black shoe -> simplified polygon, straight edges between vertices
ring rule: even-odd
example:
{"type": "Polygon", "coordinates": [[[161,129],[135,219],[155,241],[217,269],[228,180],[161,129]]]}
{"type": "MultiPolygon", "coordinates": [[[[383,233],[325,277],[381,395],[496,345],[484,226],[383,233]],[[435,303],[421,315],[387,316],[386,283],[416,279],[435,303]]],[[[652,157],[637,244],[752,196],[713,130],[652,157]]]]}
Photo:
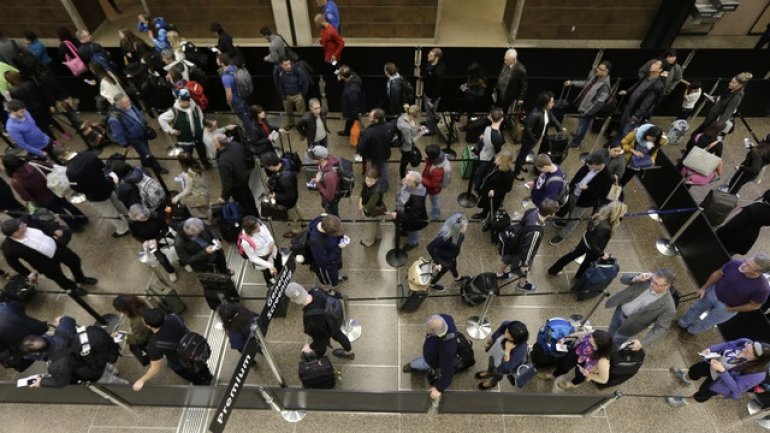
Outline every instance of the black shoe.
{"type": "Polygon", "coordinates": [[[85,289],[81,287],[77,287],[77,288],[68,293],[82,297],[84,296],[88,296],[89,292],[85,289]]]}
{"type": "Polygon", "coordinates": [[[409,251],[417,247],[419,245],[417,244],[407,244],[409,243],[405,244],[403,248],[401,249],[404,251],[409,251]]]}
{"type": "Polygon", "coordinates": [[[520,175],[516,175],[515,178],[515,179],[520,181],[524,181],[525,179],[524,177],[520,175]]]}
{"type": "Polygon", "coordinates": [[[348,277],[346,276],[340,276],[338,279],[340,283],[343,282],[347,281],[348,279],[348,277]]]}
{"type": "Polygon", "coordinates": [[[472,214],[471,219],[485,219],[487,216],[488,215],[482,212],[480,213],[472,214]]]}
{"type": "Polygon", "coordinates": [[[355,354],[353,353],[347,353],[344,349],[340,348],[339,348],[332,350],[332,354],[337,357],[351,360],[355,359],[355,354]]]}
{"type": "Polygon", "coordinates": [[[94,285],[98,283],[98,279],[91,277],[84,277],[81,279],[76,281],[77,283],[85,285],[94,285]]]}
{"type": "Polygon", "coordinates": [[[558,235],[556,236],[550,240],[549,244],[554,246],[559,244],[563,242],[564,239],[560,236],[558,235]]]}
{"type": "Polygon", "coordinates": [[[439,292],[443,292],[445,291],[445,287],[443,285],[439,284],[435,284],[428,286],[434,291],[439,292]]]}

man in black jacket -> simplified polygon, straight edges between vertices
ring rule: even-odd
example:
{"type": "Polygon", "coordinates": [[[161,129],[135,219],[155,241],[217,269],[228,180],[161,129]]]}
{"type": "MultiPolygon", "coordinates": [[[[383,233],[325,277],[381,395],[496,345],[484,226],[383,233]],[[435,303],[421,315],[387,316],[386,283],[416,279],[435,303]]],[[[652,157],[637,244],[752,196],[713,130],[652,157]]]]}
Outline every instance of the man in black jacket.
{"type": "Polygon", "coordinates": [[[37,359],[48,363],[48,373],[44,375],[37,375],[30,387],[34,388],[47,387],[63,387],[70,384],[75,384],[82,380],[92,379],[83,377],[78,373],[83,363],[75,355],[71,349],[71,344],[77,335],[75,319],[67,316],[55,318],[53,325],[57,328],[52,336],[29,335],[22,340],[22,348],[28,355],[32,355],[37,359]]]}
{"type": "Polygon", "coordinates": [[[536,208],[527,210],[522,217],[520,222],[516,222],[503,231],[500,236],[501,240],[500,245],[501,261],[497,275],[497,279],[509,279],[516,275],[524,276],[524,281],[520,282],[517,287],[524,290],[534,290],[533,286],[526,284],[526,276],[530,270],[542,240],[544,227],[546,220],[552,217],[559,209],[558,202],[547,198],[536,208]],[[505,271],[510,265],[510,272],[505,271]]]}
{"type": "MultiPolygon", "coordinates": [[[[405,232],[407,237],[407,241],[403,248],[404,251],[408,251],[416,247],[419,242],[419,231],[428,225],[428,217],[425,200],[426,198],[426,189],[422,182],[422,177],[420,173],[415,171],[409,171],[401,182],[401,187],[396,196],[396,211],[390,213],[390,217],[400,225],[401,232],[405,232]]],[[[400,232],[398,236],[403,236],[400,232]]]]}
{"type": "Polygon", "coordinates": [[[310,111],[305,113],[296,123],[296,127],[303,141],[307,143],[309,148],[319,145],[324,147],[328,147],[328,138],[329,130],[327,124],[327,118],[328,110],[322,106],[318,99],[312,97],[309,102],[310,111]]]}
{"type": "Polygon", "coordinates": [[[301,232],[301,226],[299,222],[302,218],[299,208],[296,206],[298,199],[298,195],[297,176],[299,167],[294,167],[290,159],[286,157],[282,159],[272,152],[261,155],[261,164],[267,170],[268,176],[267,183],[271,199],[275,200],[275,204],[285,207],[287,209],[289,218],[289,231],[282,235],[286,238],[292,238],[301,232]]]}
{"type": "Polygon", "coordinates": [[[427,63],[423,66],[421,71],[423,83],[423,107],[427,117],[428,135],[434,135],[436,132],[436,127],[438,106],[441,99],[443,83],[446,72],[446,67],[442,60],[443,51],[439,48],[432,48],[427,55],[427,63]]]}
{"type": "Polygon", "coordinates": [[[342,250],[349,244],[350,240],[345,234],[341,221],[338,216],[325,214],[316,218],[309,224],[308,247],[311,256],[309,262],[312,270],[317,276],[322,285],[335,289],[339,283],[347,280],[346,276],[339,277],[339,272],[343,265],[342,250]]]}
{"type": "Polygon", "coordinates": [[[304,69],[295,65],[286,57],[280,57],[278,67],[274,68],[273,77],[275,87],[282,101],[286,118],[283,128],[287,130],[293,127],[295,123],[294,118],[296,112],[300,116],[305,113],[305,96],[308,92],[310,87],[310,79],[304,69]]]}
{"type": "Polygon", "coordinates": [[[342,102],[341,100],[343,118],[345,119],[344,131],[337,132],[341,136],[349,136],[354,122],[365,109],[366,103],[361,78],[347,66],[343,66],[339,69],[338,80],[344,82],[344,87],[342,93],[342,102]]]}
{"type": "Polygon", "coordinates": [[[429,393],[430,397],[435,400],[439,399],[444,391],[451,385],[456,371],[456,362],[458,358],[458,346],[457,329],[453,317],[447,314],[431,315],[425,323],[425,337],[422,348],[422,355],[416,358],[402,367],[402,371],[406,373],[417,372],[433,372],[429,377],[430,386],[429,393]]]}
{"type": "Polygon", "coordinates": [[[622,90],[617,93],[621,96],[629,94],[628,100],[625,106],[619,125],[620,130],[615,140],[619,141],[635,128],[647,122],[652,115],[658,101],[663,94],[664,84],[660,77],[662,70],[662,60],[657,60],[650,63],[649,69],[647,77],[640,80],[628,90],[622,90]]]}
{"type": "Polygon", "coordinates": [[[7,263],[19,274],[26,276],[30,284],[36,284],[39,272],[58,284],[66,293],[83,296],[89,293],[77,284],[94,285],[99,281],[95,278],[87,277],[83,272],[81,266],[81,258],[65,245],[61,244],[38,229],[30,228],[19,219],[11,219],[3,222],[0,226],[0,230],[6,237],[2,244],[1,248],[7,263]],[[75,277],[75,281],[71,280],[64,275],[61,268],[62,263],[66,265],[75,277]],[[20,260],[27,262],[36,272],[30,271],[20,260]]]}
{"type": "Polygon", "coordinates": [[[245,215],[260,216],[253,193],[249,187],[250,169],[247,165],[246,156],[243,150],[242,144],[234,141],[230,141],[224,134],[215,134],[213,138],[217,149],[217,158],[221,184],[222,192],[219,199],[219,203],[224,203],[228,201],[232,198],[241,206],[245,215]]]}
{"type": "Polygon", "coordinates": [[[317,358],[324,356],[332,338],[343,347],[333,349],[332,354],[337,357],[353,360],[355,356],[350,341],[341,330],[341,323],[337,323],[340,317],[331,317],[327,310],[327,297],[333,296],[316,287],[309,292],[298,284],[293,282],[288,284],[284,294],[293,302],[303,306],[303,325],[304,333],[310,336],[312,340],[310,344],[305,344],[302,349],[303,353],[313,355],[317,358]]]}
{"type": "Polygon", "coordinates": [[[29,335],[35,335],[40,336],[45,334],[48,329],[47,323],[28,316],[25,311],[25,307],[24,303],[18,301],[0,302],[0,363],[7,368],[12,368],[20,372],[25,370],[31,365],[33,361],[22,358],[21,344],[24,338],[29,335]]]}
{"type": "Polygon", "coordinates": [[[569,199],[563,210],[569,221],[556,221],[554,225],[562,227],[560,233],[548,242],[552,245],[557,245],[570,236],[580,222],[579,219],[598,208],[605,202],[613,181],[612,177],[606,167],[606,162],[608,155],[606,149],[597,149],[586,158],[585,163],[573,177],[569,185],[570,189],[569,199]]]}
{"type": "Polygon", "coordinates": [[[112,236],[117,237],[123,236],[129,233],[128,223],[125,217],[127,211],[117,197],[113,180],[105,174],[105,165],[94,152],[80,152],[68,160],[66,174],[74,191],[84,194],[91,205],[114,229],[112,236]]]}
{"type": "Polygon", "coordinates": [[[517,60],[517,51],[512,48],[507,50],[504,56],[504,64],[502,69],[498,76],[493,95],[496,106],[501,108],[507,114],[514,102],[523,103],[528,87],[528,78],[527,71],[523,64],[517,60]]]}
{"type": "Polygon", "coordinates": [[[377,170],[380,176],[380,192],[385,192],[389,189],[387,162],[391,156],[391,145],[392,132],[387,126],[385,122],[385,112],[379,108],[372,109],[368,116],[370,123],[368,127],[362,132],[357,148],[357,152],[365,159],[369,167],[377,170]]]}

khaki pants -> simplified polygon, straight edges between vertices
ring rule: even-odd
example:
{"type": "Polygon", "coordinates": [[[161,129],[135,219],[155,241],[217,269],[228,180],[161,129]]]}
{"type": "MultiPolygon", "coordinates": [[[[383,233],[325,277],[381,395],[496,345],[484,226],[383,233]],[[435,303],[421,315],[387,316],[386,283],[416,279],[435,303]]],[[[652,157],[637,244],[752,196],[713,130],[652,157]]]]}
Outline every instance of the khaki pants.
{"type": "Polygon", "coordinates": [[[295,207],[288,209],[288,216],[289,220],[288,222],[289,228],[292,232],[296,233],[300,233],[302,230],[300,221],[303,217],[299,209],[296,205],[295,207]]]}
{"type": "Polygon", "coordinates": [[[375,244],[378,240],[382,239],[381,225],[380,221],[372,222],[372,221],[381,219],[379,218],[372,218],[364,217],[367,221],[363,225],[363,233],[361,241],[362,245],[369,247],[375,244]]]}
{"type": "Polygon", "coordinates": [[[304,98],[302,94],[297,94],[288,96],[282,101],[284,109],[286,116],[286,121],[284,126],[294,126],[295,120],[295,112],[296,116],[300,116],[304,114],[306,109],[305,106],[305,102],[304,98]]]}

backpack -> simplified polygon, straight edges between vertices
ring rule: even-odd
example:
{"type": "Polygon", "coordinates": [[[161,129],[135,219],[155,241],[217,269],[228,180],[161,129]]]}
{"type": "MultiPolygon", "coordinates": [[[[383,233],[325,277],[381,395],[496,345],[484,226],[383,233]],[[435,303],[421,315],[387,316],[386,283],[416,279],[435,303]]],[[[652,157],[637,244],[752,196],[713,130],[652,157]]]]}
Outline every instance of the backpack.
{"type": "Polygon", "coordinates": [[[107,71],[116,74],[118,73],[118,68],[116,64],[110,59],[108,53],[102,49],[103,50],[96,51],[92,42],[91,49],[91,62],[96,63],[103,67],[107,71]]]}
{"type": "Polygon", "coordinates": [[[246,99],[251,96],[254,90],[254,86],[251,74],[249,72],[246,68],[239,67],[233,72],[227,72],[234,78],[238,95],[242,99],[246,99]]]}
{"type": "Polygon", "coordinates": [[[450,182],[451,178],[451,165],[449,160],[446,156],[445,159],[440,165],[431,165],[431,171],[436,168],[440,168],[444,170],[444,174],[442,180],[441,186],[442,190],[448,186],[450,182]]]}
{"type": "Polygon", "coordinates": [[[386,123],[385,127],[390,137],[390,148],[399,148],[403,143],[403,137],[400,130],[398,129],[397,124],[398,119],[394,119],[386,123]]]}
{"type": "MultiPolygon", "coordinates": [[[[108,363],[113,364],[117,361],[120,355],[120,346],[113,339],[111,335],[100,326],[90,325],[92,326],[80,326],[76,327],[76,335],[71,344],[70,349],[76,356],[86,364],[93,367],[102,368],[108,363]]],[[[102,374],[100,370],[99,376],[102,374]]]]}
{"type": "Polygon", "coordinates": [[[25,77],[30,78],[49,72],[39,59],[27,49],[21,48],[18,46],[15,40],[11,40],[15,53],[11,60],[25,77]]]}
{"type": "Polygon", "coordinates": [[[556,344],[560,339],[564,338],[573,333],[575,329],[571,323],[566,319],[558,317],[553,317],[555,318],[548,319],[544,325],[538,332],[536,342],[546,354],[556,357],[562,357],[567,354],[564,352],[560,352],[556,350],[556,344]]]}
{"type": "Polygon", "coordinates": [[[196,371],[206,364],[211,355],[211,349],[205,337],[193,331],[187,331],[185,335],[181,338],[176,349],[180,364],[186,369],[196,371]]]}
{"type": "Polygon", "coordinates": [[[244,240],[253,250],[256,245],[249,235],[245,235],[242,231],[238,236],[236,243],[237,250],[240,256],[248,261],[248,255],[246,254],[242,244],[243,244],[244,240]]]}
{"type": "Polygon", "coordinates": [[[242,217],[242,212],[240,206],[235,202],[227,202],[222,207],[222,217],[224,221],[237,227],[240,225],[242,217]]]}
{"type": "Polygon", "coordinates": [[[551,176],[545,183],[544,188],[548,189],[547,188],[550,183],[557,181],[562,181],[562,189],[559,195],[556,200],[560,206],[564,206],[567,202],[569,198],[569,183],[565,175],[560,176],[562,177],[556,176],[551,176]]]}
{"type": "Polygon", "coordinates": [[[150,209],[156,209],[165,202],[165,193],[158,181],[145,174],[137,184],[142,203],[150,209]]]}
{"type": "Polygon", "coordinates": [[[336,202],[345,197],[350,197],[355,187],[355,177],[353,169],[353,164],[350,160],[343,158],[339,158],[337,165],[333,169],[339,176],[339,187],[335,200],[336,202]]]}
{"type": "Polygon", "coordinates": [[[342,327],[344,321],[344,317],[342,304],[338,298],[324,293],[319,289],[315,289],[311,291],[313,296],[315,297],[319,296],[324,297],[325,306],[322,308],[314,308],[304,312],[303,317],[304,318],[311,316],[323,315],[331,331],[334,332],[342,327]]]}
{"type": "Polygon", "coordinates": [[[414,87],[409,80],[402,76],[399,80],[401,81],[401,96],[403,101],[407,103],[415,101],[415,91],[414,87]]]}
{"type": "Polygon", "coordinates": [[[226,132],[226,135],[232,139],[230,140],[240,144],[244,155],[244,162],[249,170],[253,169],[256,165],[254,153],[252,149],[252,139],[242,126],[236,126],[236,127],[226,132]]]}
{"type": "Polygon", "coordinates": [[[284,165],[284,170],[295,172],[299,172],[302,166],[302,162],[299,156],[296,152],[288,152],[284,153],[284,157],[280,159],[284,165]]]}
{"type": "Polygon", "coordinates": [[[519,221],[515,221],[505,229],[501,231],[498,237],[499,241],[498,243],[501,256],[512,255],[519,255],[521,252],[521,243],[524,237],[527,232],[538,231],[541,233],[543,232],[543,227],[539,225],[530,226],[526,226],[526,221],[532,212],[537,212],[537,209],[529,209],[524,214],[519,221]]]}
{"type": "Polygon", "coordinates": [[[289,59],[292,63],[297,63],[300,59],[298,55],[286,41],[281,34],[276,36],[280,37],[284,44],[284,53],[285,57],[289,59]]]}
{"type": "Polygon", "coordinates": [[[461,372],[466,370],[475,364],[475,359],[472,344],[461,332],[457,331],[456,333],[449,333],[442,339],[447,340],[455,338],[457,342],[457,357],[455,360],[455,372],[461,372]]]}
{"type": "Polygon", "coordinates": [[[184,87],[190,92],[190,96],[199,107],[203,110],[207,109],[208,103],[208,99],[205,93],[202,85],[196,81],[190,80],[185,83],[184,87]]]}
{"type": "Polygon", "coordinates": [[[202,66],[207,65],[209,61],[209,57],[205,50],[199,49],[193,42],[185,41],[182,45],[182,50],[184,54],[185,59],[193,63],[198,66],[202,66]]]}

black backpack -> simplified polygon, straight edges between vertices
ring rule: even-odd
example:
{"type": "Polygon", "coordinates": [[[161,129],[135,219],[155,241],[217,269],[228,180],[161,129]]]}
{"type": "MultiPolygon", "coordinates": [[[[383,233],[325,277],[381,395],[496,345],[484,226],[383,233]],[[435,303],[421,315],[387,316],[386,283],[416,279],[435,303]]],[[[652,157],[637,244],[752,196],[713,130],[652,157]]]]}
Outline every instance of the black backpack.
{"type": "Polygon", "coordinates": [[[76,357],[89,367],[99,369],[99,376],[101,376],[101,371],[107,363],[114,364],[118,359],[120,355],[120,346],[115,342],[110,334],[100,326],[90,325],[92,326],[78,326],[76,329],[76,334],[72,341],[70,348],[76,357]]]}
{"type": "Polygon", "coordinates": [[[211,356],[211,349],[205,337],[193,331],[188,331],[181,339],[177,347],[177,354],[180,363],[185,369],[196,371],[202,368],[211,356]]]}
{"type": "Polygon", "coordinates": [[[185,57],[185,59],[193,63],[197,66],[202,67],[206,66],[209,62],[210,58],[206,50],[199,49],[196,45],[191,42],[187,41],[183,44],[183,50],[185,57]]]}
{"type": "Polygon", "coordinates": [[[535,225],[527,227],[525,223],[531,212],[537,212],[537,209],[530,209],[524,213],[521,220],[514,222],[501,232],[500,231],[498,244],[501,256],[512,255],[519,255],[521,252],[521,242],[527,232],[538,231],[542,233],[543,231],[543,227],[539,225],[535,225]]]}
{"type": "Polygon", "coordinates": [[[390,147],[395,148],[399,148],[403,143],[403,137],[400,130],[398,129],[397,124],[398,118],[393,120],[389,121],[385,124],[385,127],[388,132],[390,139],[390,147]]]}
{"type": "Polygon", "coordinates": [[[322,315],[324,316],[331,331],[334,332],[342,327],[344,319],[342,304],[339,299],[323,292],[317,288],[311,291],[312,297],[320,297],[324,298],[325,306],[322,308],[314,308],[304,312],[303,317],[322,315]]]}
{"type": "Polygon", "coordinates": [[[334,200],[337,201],[345,197],[350,197],[355,187],[355,175],[353,169],[353,164],[350,160],[343,158],[339,158],[338,163],[333,169],[338,174],[339,180],[339,188],[334,200]]]}
{"type": "Polygon", "coordinates": [[[467,339],[461,332],[457,331],[456,333],[450,333],[445,336],[443,340],[456,339],[457,343],[457,357],[455,361],[455,372],[462,372],[475,365],[475,358],[472,346],[472,342],[467,339]]]}
{"type": "Polygon", "coordinates": [[[415,100],[415,90],[413,84],[409,80],[402,76],[400,79],[401,83],[401,94],[402,100],[406,103],[413,104],[415,100]]]}
{"type": "Polygon", "coordinates": [[[321,218],[317,218],[310,222],[306,229],[292,238],[288,247],[295,256],[301,255],[304,259],[304,264],[312,264],[314,261],[309,247],[310,243],[310,228],[316,226],[321,218]]]}

